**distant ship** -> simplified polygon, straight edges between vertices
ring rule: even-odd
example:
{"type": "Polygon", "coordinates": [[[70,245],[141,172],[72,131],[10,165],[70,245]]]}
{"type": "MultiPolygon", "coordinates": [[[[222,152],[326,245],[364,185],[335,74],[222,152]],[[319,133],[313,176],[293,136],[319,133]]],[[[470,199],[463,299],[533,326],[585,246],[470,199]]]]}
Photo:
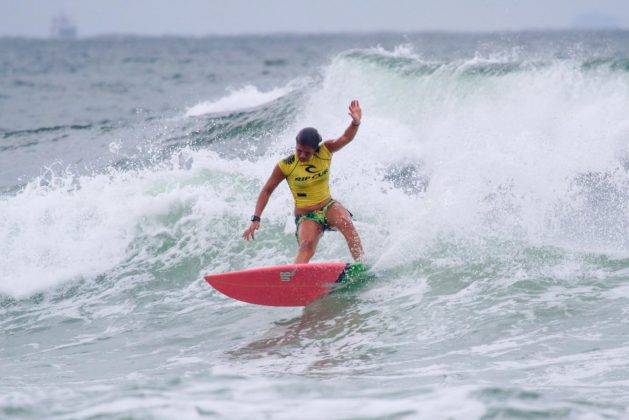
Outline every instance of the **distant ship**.
{"type": "Polygon", "coordinates": [[[68,39],[73,39],[77,37],[77,28],[75,24],[69,19],[64,15],[60,14],[52,20],[51,27],[51,38],[68,39]]]}

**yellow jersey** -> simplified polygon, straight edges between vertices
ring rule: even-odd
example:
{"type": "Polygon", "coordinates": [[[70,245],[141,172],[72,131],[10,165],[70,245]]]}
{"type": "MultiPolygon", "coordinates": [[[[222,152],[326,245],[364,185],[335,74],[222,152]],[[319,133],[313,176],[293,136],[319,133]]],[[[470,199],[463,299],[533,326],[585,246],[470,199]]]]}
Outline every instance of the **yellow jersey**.
{"type": "Polygon", "coordinates": [[[286,177],[287,182],[294,198],[296,207],[306,207],[314,205],[323,201],[331,197],[329,187],[330,166],[331,164],[332,154],[323,142],[307,162],[300,162],[296,152],[292,155],[282,160],[278,164],[279,168],[286,177]]]}

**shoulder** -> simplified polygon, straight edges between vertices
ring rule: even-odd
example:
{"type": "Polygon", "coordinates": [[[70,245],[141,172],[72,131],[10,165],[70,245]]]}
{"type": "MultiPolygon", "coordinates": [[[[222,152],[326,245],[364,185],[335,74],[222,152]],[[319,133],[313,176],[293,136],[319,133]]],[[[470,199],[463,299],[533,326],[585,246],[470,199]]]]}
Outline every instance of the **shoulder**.
{"type": "Polygon", "coordinates": [[[294,153],[281,160],[281,164],[282,163],[285,165],[291,165],[296,161],[294,153]]]}
{"type": "Polygon", "coordinates": [[[321,159],[331,159],[332,157],[332,153],[329,148],[327,144],[328,141],[321,143],[317,151],[317,153],[321,159]]]}
{"type": "Polygon", "coordinates": [[[291,171],[296,162],[296,159],[294,154],[292,154],[282,159],[278,162],[278,166],[285,175],[289,174],[291,171]]]}

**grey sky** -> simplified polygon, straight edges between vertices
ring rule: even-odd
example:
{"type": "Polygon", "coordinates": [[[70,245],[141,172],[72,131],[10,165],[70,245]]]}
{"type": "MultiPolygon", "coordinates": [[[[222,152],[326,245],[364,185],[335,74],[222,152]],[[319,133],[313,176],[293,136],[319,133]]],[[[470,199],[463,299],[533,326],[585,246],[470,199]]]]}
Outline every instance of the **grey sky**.
{"type": "Polygon", "coordinates": [[[0,36],[18,36],[45,37],[49,35],[51,19],[62,11],[76,23],[81,36],[88,36],[118,33],[156,35],[171,34],[194,35],[290,32],[310,32],[400,31],[405,32],[439,30],[454,31],[480,31],[542,29],[562,29],[578,27],[612,27],[629,28],[629,0],[309,0],[183,0],[179,1],[167,0],[0,0],[0,36]]]}

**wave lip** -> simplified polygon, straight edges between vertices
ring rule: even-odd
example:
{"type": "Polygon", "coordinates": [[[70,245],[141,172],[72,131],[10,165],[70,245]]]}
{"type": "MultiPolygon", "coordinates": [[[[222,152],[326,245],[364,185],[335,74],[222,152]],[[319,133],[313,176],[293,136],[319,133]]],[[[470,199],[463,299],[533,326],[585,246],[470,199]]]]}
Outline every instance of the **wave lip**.
{"type": "Polygon", "coordinates": [[[294,87],[290,85],[283,87],[278,87],[266,92],[262,92],[252,85],[246,85],[241,88],[236,90],[228,89],[228,94],[214,101],[204,101],[187,109],[184,117],[194,117],[209,114],[222,113],[229,112],[256,107],[273,101],[293,91],[294,87]]]}

